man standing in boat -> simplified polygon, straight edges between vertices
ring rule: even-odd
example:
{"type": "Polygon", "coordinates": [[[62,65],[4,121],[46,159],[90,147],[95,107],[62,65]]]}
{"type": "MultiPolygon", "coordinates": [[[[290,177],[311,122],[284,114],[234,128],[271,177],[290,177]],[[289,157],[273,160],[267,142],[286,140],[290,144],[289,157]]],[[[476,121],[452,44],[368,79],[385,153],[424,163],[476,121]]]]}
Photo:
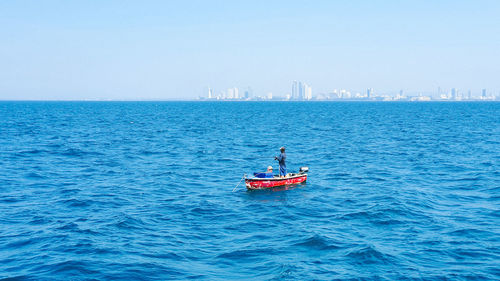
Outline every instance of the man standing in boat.
{"type": "Polygon", "coordinates": [[[280,149],[281,153],[279,156],[275,156],[275,160],[278,160],[279,164],[279,171],[280,177],[285,177],[287,173],[286,168],[286,164],[285,162],[286,158],[285,147],[281,147],[280,149]]]}

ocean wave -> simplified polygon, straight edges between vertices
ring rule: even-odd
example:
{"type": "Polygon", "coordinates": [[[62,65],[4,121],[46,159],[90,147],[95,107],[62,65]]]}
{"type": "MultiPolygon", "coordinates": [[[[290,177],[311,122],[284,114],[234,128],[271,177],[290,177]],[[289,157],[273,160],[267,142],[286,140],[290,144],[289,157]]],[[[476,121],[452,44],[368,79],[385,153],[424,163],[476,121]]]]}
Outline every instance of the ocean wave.
{"type": "Polygon", "coordinates": [[[349,258],[353,263],[364,264],[387,264],[392,263],[396,260],[391,255],[381,252],[383,251],[377,250],[375,247],[368,245],[362,246],[348,252],[345,256],[349,258]]]}
{"type": "Polygon", "coordinates": [[[308,249],[319,250],[336,250],[345,247],[341,245],[337,245],[340,243],[334,243],[331,239],[327,239],[319,235],[315,235],[313,236],[296,243],[292,246],[304,247],[308,249]]]}
{"type": "Polygon", "coordinates": [[[0,279],[27,280],[177,280],[193,279],[212,280],[494,280],[499,279],[500,243],[499,216],[500,188],[499,155],[496,150],[500,104],[476,103],[431,103],[426,105],[409,103],[216,103],[153,102],[135,103],[0,103],[0,116],[4,121],[0,138],[0,279]],[[272,158],[283,144],[287,149],[287,168],[293,173],[306,164],[310,169],[308,181],[303,185],[248,192],[243,185],[231,192],[243,175],[278,165],[272,158]],[[269,116],[281,117],[274,121],[269,116]]]}

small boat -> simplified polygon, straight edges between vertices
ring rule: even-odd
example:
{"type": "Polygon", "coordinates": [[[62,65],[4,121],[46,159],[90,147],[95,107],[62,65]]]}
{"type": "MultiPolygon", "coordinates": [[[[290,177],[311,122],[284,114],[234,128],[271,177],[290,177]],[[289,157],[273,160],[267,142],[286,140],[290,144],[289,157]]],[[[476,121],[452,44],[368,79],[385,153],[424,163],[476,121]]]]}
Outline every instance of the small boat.
{"type": "Polygon", "coordinates": [[[272,178],[266,177],[257,177],[260,176],[256,174],[256,177],[249,178],[245,177],[245,182],[247,189],[253,190],[271,188],[279,186],[297,184],[305,182],[307,179],[308,167],[301,167],[298,173],[288,173],[285,177],[273,176],[272,178]]]}

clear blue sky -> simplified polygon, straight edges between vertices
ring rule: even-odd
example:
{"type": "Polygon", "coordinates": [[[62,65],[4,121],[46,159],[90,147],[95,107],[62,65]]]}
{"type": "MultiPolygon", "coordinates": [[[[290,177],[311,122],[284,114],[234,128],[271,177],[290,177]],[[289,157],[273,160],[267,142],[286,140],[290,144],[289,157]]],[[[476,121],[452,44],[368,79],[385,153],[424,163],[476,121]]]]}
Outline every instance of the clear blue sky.
{"type": "Polygon", "coordinates": [[[291,80],[300,80],[312,85],[314,94],[340,88],[363,91],[370,86],[377,91],[435,91],[439,85],[445,90],[452,87],[479,92],[481,88],[499,92],[500,85],[500,1],[438,1],[168,1],[6,1],[0,1],[0,99],[152,99],[191,98],[201,95],[204,87],[210,86],[219,91],[231,87],[252,87],[257,95],[272,92],[278,96],[290,92],[291,80]]]}

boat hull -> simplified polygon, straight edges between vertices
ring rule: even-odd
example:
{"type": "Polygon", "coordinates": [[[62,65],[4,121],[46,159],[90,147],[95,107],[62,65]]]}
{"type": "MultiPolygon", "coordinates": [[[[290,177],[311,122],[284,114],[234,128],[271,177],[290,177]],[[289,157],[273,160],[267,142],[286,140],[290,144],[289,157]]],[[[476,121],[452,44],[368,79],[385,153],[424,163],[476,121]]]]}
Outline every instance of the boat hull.
{"type": "Polygon", "coordinates": [[[300,175],[288,176],[290,177],[280,178],[276,177],[274,178],[249,178],[245,179],[245,182],[247,189],[255,190],[256,189],[263,189],[276,187],[278,186],[291,185],[305,182],[307,179],[307,174],[298,174],[300,175]]]}

